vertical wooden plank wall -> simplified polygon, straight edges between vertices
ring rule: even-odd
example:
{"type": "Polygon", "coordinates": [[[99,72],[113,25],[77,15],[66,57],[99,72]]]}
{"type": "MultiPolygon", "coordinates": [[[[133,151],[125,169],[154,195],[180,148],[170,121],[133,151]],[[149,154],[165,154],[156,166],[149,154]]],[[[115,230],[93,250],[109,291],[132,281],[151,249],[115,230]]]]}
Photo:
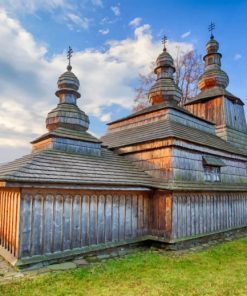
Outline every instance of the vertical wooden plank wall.
{"type": "Polygon", "coordinates": [[[55,252],[85,247],[98,244],[103,244],[109,242],[117,242],[122,240],[129,239],[148,234],[149,196],[147,192],[115,192],[111,191],[107,192],[84,191],[48,191],[44,189],[37,191],[26,189],[23,192],[21,202],[21,257],[31,257],[35,255],[49,254],[55,252]]]}
{"type": "Polygon", "coordinates": [[[12,255],[16,257],[18,256],[19,238],[19,229],[20,207],[20,191],[13,189],[1,189],[0,192],[0,246],[8,251],[12,255]]]}
{"type": "Polygon", "coordinates": [[[176,193],[173,195],[172,228],[172,239],[177,239],[207,234],[224,231],[245,226],[247,226],[247,193],[225,193],[220,193],[176,193]]]}
{"type": "Polygon", "coordinates": [[[216,97],[216,98],[203,102],[198,103],[198,102],[193,104],[187,105],[185,107],[188,111],[201,118],[205,119],[218,125],[224,124],[225,117],[224,116],[224,101],[223,97],[216,97]]]}
{"type": "Polygon", "coordinates": [[[165,191],[158,190],[151,199],[150,202],[150,219],[149,226],[150,224],[150,229],[149,233],[154,236],[157,236],[167,240],[170,240],[172,228],[172,194],[165,191]]]}

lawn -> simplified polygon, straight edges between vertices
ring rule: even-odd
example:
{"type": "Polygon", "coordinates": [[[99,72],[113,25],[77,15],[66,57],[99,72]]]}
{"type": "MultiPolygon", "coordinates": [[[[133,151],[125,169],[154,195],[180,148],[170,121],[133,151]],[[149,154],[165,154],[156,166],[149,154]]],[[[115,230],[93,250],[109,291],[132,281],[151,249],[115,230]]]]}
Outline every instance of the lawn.
{"type": "Polygon", "coordinates": [[[42,275],[32,279],[25,279],[13,282],[0,286],[0,295],[23,295],[28,296],[53,295],[88,295],[92,296],[103,295],[112,295],[116,296],[125,295],[214,295],[247,295],[247,237],[236,241],[224,243],[199,252],[180,255],[162,252],[149,251],[145,251],[90,266],[90,267],[77,269],[67,272],[54,272],[42,275]]]}

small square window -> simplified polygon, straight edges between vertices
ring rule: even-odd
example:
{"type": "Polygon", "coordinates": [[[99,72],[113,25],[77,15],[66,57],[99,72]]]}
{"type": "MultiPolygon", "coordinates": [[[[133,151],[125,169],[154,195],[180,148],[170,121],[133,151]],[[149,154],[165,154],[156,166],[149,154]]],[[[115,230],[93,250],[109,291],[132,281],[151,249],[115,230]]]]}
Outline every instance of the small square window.
{"type": "Polygon", "coordinates": [[[220,182],[221,180],[220,171],[220,167],[216,166],[212,166],[204,165],[204,180],[210,182],[220,182]]]}

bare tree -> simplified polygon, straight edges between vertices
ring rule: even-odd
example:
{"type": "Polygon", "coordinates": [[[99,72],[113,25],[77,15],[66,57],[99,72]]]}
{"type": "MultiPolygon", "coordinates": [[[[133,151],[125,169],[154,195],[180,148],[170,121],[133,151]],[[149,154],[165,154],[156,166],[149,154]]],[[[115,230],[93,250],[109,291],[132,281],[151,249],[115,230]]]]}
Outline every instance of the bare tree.
{"type": "Polygon", "coordinates": [[[174,64],[176,69],[175,76],[175,80],[181,89],[183,94],[182,100],[179,104],[184,105],[186,101],[197,95],[199,91],[198,86],[198,77],[202,74],[203,70],[203,64],[201,55],[194,50],[190,51],[185,54],[180,54],[180,50],[178,47],[177,55],[174,61],[174,64]]]}
{"type": "MultiPolygon", "coordinates": [[[[197,84],[199,76],[203,73],[203,66],[202,57],[197,52],[193,50],[186,53],[185,54],[181,53],[180,48],[178,47],[176,56],[174,60],[174,65],[176,69],[175,75],[174,77],[175,81],[179,86],[182,89],[183,97],[180,103],[182,105],[184,105],[186,101],[198,94],[198,88],[197,84]]],[[[150,105],[149,104],[147,94],[149,89],[153,84],[157,78],[153,72],[155,65],[154,61],[151,65],[151,71],[146,75],[139,74],[139,78],[140,84],[136,89],[136,96],[134,102],[135,102],[133,110],[138,111],[150,105]]]]}

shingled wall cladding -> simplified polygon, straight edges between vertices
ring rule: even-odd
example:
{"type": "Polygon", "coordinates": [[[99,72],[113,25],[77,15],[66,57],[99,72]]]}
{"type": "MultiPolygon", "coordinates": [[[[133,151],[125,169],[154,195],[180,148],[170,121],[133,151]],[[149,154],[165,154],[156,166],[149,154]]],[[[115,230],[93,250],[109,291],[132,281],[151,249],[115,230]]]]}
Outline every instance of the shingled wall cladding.
{"type": "Polygon", "coordinates": [[[31,190],[27,190],[22,194],[21,208],[22,212],[21,219],[21,257],[27,257],[37,255],[41,255],[99,244],[110,242],[116,242],[137,237],[147,234],[148,228],[148,204],[149,200],[147,192],[115,192],[111,191],[107,192],[101,191],[56,191],[41,190],[37,192],[31,190]]]}

